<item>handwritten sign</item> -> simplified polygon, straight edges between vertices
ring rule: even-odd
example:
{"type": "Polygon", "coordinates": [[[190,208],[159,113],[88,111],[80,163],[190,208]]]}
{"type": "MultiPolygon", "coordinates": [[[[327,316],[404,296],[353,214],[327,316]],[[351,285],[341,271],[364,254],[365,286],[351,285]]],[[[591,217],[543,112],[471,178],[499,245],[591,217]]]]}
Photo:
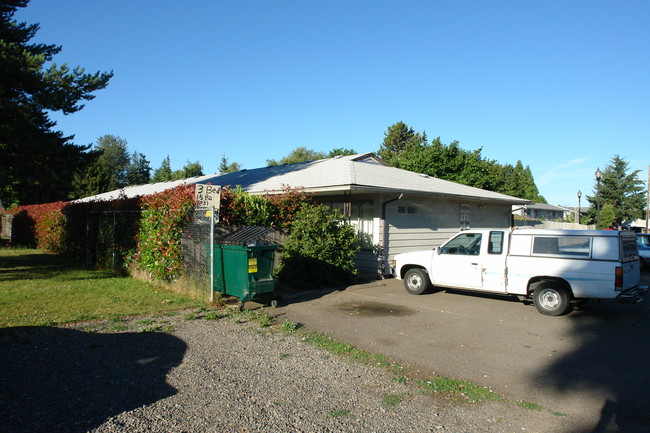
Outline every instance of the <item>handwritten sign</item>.
{"type": "Polygon", "coordinates": [[[213,206],[217,209],[219,208],[220,200],[220,186],[213,185],[199,184],[195,184],[195,196],[197,203],[197,207],[209,207],[213,206]]]}

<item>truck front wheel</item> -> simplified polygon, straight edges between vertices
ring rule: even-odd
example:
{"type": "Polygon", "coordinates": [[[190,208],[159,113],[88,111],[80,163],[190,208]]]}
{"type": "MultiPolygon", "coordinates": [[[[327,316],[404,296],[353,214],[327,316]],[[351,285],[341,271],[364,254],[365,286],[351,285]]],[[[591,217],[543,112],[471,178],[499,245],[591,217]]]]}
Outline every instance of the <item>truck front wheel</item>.
{"type": "Polygon", "coordinates": [[[430,280],[427,273],[423,270],[418,268],[414,268],[407,271],[404,278],[404,285],[406,289],[409,293],[414,295],[418,295],[422,294],[428,290],[430,286],[430,280]]]}
{"type": "Polygon", "coordinates": [[[562,284],[555,282],[543,282],[538,284],[533,293],[533,299],[536,309],[542,314],[552,316],[559,316],[567,313],[571,311],[572,307],[569,291],[562,284]]]}

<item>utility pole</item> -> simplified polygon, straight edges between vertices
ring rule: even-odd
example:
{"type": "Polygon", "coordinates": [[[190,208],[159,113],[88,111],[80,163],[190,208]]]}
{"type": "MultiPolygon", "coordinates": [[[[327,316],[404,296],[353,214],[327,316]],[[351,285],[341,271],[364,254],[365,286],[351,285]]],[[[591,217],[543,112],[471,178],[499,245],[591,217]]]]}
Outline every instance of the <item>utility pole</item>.
{"type": "Polygon", "coordinates": [[[650,164],[648,167],[648,181],[646,193],[646,214],[645,229],[645,233],[648,234],[649,233],[648,228],[650,208],[650,164]]]}
{"type": "Polygon", "coordinates": [[[648,184],[646,189],[645,200],[645,229],[646,235],[648,232],[648,219],[650,211],[650,164],[648,167],[648,184]]]}

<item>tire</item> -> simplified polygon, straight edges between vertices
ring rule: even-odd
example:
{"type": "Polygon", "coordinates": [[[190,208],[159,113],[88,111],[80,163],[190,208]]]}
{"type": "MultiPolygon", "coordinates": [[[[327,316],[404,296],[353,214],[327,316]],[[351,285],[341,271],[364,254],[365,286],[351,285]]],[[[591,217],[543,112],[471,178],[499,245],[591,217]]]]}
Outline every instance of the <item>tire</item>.
{"type": "Polygon", "coordinates": [[[571,299],[569,291],[565,286],[558,282],[544,282],[539,284],[538,284],[533,293],[533,303],[540,314],[551,316],[559,316],[569,313],[572,309],[571,299]]]}
{"type": "Polygon", "coordinates": [[[640,257],[640,270],[645,271],[649,270],[648,267],[648,265],[646,261],[643,257],[640,257]]]}
{"type": "Polygon", "coordinates": [[[418,268],[414,268],[408,270],[405,275],[404,280],[404,285],[407,291],[411,294],[415,295],[419,295],[425,293],[430,287],[431,283],[427,273],[422,269],[418,268]]]}

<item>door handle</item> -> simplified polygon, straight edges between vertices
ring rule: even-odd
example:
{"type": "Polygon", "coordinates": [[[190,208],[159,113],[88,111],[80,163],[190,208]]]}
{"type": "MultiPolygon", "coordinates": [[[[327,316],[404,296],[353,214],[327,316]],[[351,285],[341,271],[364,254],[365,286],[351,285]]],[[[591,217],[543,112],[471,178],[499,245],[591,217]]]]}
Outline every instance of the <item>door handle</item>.
{"type": "Polygon", "coordinates": [[[476,266],[479,264],[477,263],[472,263],[470,264],[476,266]]]}

